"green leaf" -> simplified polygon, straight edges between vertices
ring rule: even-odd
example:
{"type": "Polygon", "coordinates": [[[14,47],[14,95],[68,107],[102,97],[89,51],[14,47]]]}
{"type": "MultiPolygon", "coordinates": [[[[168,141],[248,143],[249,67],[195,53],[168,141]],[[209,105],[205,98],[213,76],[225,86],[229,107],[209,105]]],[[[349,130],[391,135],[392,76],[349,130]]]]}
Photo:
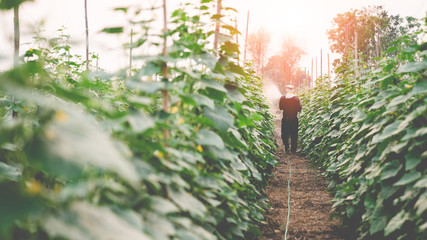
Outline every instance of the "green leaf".
{"type": "Polygon", "coordinates": [[[359,109],[358,109],[352,121],[352,122],[356,122],[354,123],[359,122],[365,120],[367,116],[364,111],[363,111],[359,109]]]}
{"type": "Polygon", "coordinates": [[[196,143],[202,145],[212,146],[222,149],[225,147],[224,143],[220,136],[216,134],[216,133],[206,129],[201,129],[203,130],[199,130],[196,135],[196,143]]]}
{"type": "Polygon", "coordinates": [[[418,62],[413,62],[407,63],[403,65],[400,67],[399,68],[396,73],[413,73],[418,72],[422,70],[427,69],[427,61],[422,61],[418,62]]]}
{"type": "Polygon", "coordinates": [[[410,99],[411,96],[405,95],[401,95],[395,98],[387,105],[387,109],[391,109],[389,108],[396,106],[405,102],[409,99],[410,99]]]}
{"type": "Polygon", "coordinates": [[[231,35],[240,34],[241,34],[236,28],[230,25],[229,25],[224,24],[220,26],[223,28],[229,30],[231,35]]]}
{"type": "Polygon", "coordinates": [[[212,54],[208,52],[204,52],[199,55],[200,59],[199,63],[203,64],[212,69],[214,68],[217,63],[217,58],[212,54]]]}
{"type": "Polygon", "coordinates": [[[110,209],[106,207],[99,207],[91,205],[86,202],[76,202],[71,205],[69,210],[63,210],[46,218],[43,222],[43,227],[51,237],[62,237],[73,240],[90,239],[130,239],[147,240],[151,239],[140,230],[133,226],[117,215],[110,209]]]}
{"type": "Polygon", "coordinates": [[[17,181],[18,179],[22,174],[22,169],[0,162],[0,182],[4,181],[5,180],[17,181]]]}
{"type": "Polygon", "coordinates": [[[191,195],[190,193],[183,191],[177,191],[169,190],[168,192],[171,199],[175,204],[179,206],[182,210],[187,211],[193,216],[198,217],[203,217],[207,213],[207,209],[203,203],[199,200],[191,195]]]}
{"type": "Polygon", "coordinates": [[[236,88],[228,88],[227,91],[227,95],[230,100],[236,102],[241,103],[247,99],[240,93],[240,91],[236,88]]]}
{"type": "Polygon", "coordinates": [[[231,138],[228,138],[232,141],[233,145],[233,146],[245,148],[248,148],[248,146],[246,142],[243,139],[239,131],[233,128],[230,128],[229,131],[231,134],[231,138]]]}
{"type": "Polygon", "coordinates": [[[128,116],[127,115],[126,120],[130,125],[135,133],[139,133],[143,132],[148,129],[154,127],[155,123],[153,119],[146,114],[142,112],[140,112],[128,116]]]}
{"type": "Polygon", "coordinates": [[[401,167],[400,162],[397,160],[393,160],[393,161],[386,164],[383,169],[381,175],[381,180],[383,180],[396,176],[396,174],[400,171],[401,167]]]}
{"type": "Polygon", "coordinates": [[[206,96],[200,94],[194,93],[188,96],[190,97],[194,100],[197,105],[201,106],[205,106],[209,108],[209,109],[213,109],[215,108],[214,101],[206,96]]]}
{"type": "Polygon", "coordinates": [[[411,172],[409,173],[405,173],[399,181],[393,184],[395,186],[404,186],[417,180],[422,176],[420,172],[411,172]]]}
{"type": "Polygon", "coordinates": [[[415,208],[417,209],[416,213],[419,217],[420,216],[427,210],[427,192],[424,192],[418,199],[416,203],[415,204],[415,208]]]}
{"type": "Polygon", "coordinates": [[[239,45],[230,41],[226,41],[222,46],[221,44],[221,50],[226,52],[226,54],[231,55],[235,53],[238,54],[240,53],[239,49],[239,45]]]}
{"type": "Polygon", "coordinates": [[[100,31],[102,32],[114,34],[122,33],[123,31],[123,27],[112,27],[110,28],[105,28],[100,31]]]}
{"type": "Polygon", "coordinates": [[[19,186],[14,183],[4,183],[0,182],[0,211],[1,215],[0,220],[0,230],[7,228],[12,225],[15,220],[22,219],[34,212],[39,211],[42,207],[39,199],[32,195],[28,195],[20,191],[19,186]]]}
{"type": "Polygon", "coordinates": [[[427,176],[424,176],[424,177],[417,181],[417,183],[415,183],[414,187],[419,188],[425,188],[427,185],[427,176]]]}
{"type": "Polygon", "coordinates": [[[124,11],[122,12],[127,13],[128,9],[127,7],[119,7],[112,9],[115,11],[124,11]]]}
{"type": "Polygon", "coordinates": [[[117,143],[113,139],[99,124],[92,116],[84,112],[75,104],[63,101],[51,96],[43,96],[36,93],[22,92],[22,98],[26,98],[35,102],[41,107],[46,108],[56,112],[53,120],[46,125],[44,131],[37,141],[29,147],[26,153],[31,160],[41,162],[45,171],[49,171],[56,175],[72,176],[77,170],[82,168],[89,164],[98,168],[115,172],[131,183],[136,183],[138,180],[138,175],[132,164],[124,155],[123,149],[118,147],[117,143]]]}
{"type": "Polygon", "coordinates": [[[128,84],[131,88],[137,89],[145,92],[148,94],[153,94],[158,91],[166,88],[166,84],[164,82],[156,81],[143,82],[139,81],[131,80],[133,81],[129,81],[128,84]]]}
{"type": "Polygon", "coordinates": [[[179,212],[179,210],[177,206],[174,203],[167,199],[155,196],[151,196],[150,198],[151,202],[151,208],[158,213],[164,214],[165,215],[167,214],[179,212]]]}
{"type": "Polygon", "coordinates": [[[405,210],[401,210],[398,214],[393,217],[388,223],[385,229],[384,228],[385,234],[385,236],[387,236],[391,234],[393,232],[400,229],[404,223],[408,220],[409,220],[408,214],[405,210]]]}
{"type": "Polygon", "coordinates": [[[405,170],[407,171],[412,169],[416,167],[421,162],[421,158],[412,151],[405,155],[405,170]]]}
{"type": "Polygon", "coordinates": [[[204,115],[208,117],[214,124],[214,127],[221,131],[225,131],[229,128],[234,125],[234,123],[233,116],[227,112],[224,108],[217,106],[216,106],[214,110],[207,108],[204,109],[204,115]]]}
{"type": "Polygon", "coordinates": [[[427,81],[423,81],[421,82],[417,82],[414,86],[412,90],[410,91],[408,95],[411,96],[423,94],[426,94],[427,92],[427,81]]]}
{"type": "Polygon", "coordinates": [[[6,9],[11,9],[15,7],[17,7],[22,3],[26,1],[34,1],[32,0],[0,0],[0,10],[3,9],[8,10],[6,9]]]}
{"type": "Polygon", "coordinates": [[[386,126],[381,133],[375,135],[372,139],[372,140],[371,144],[375,144],[383,141],[392,136],[396,134],[396,130],[400,129],[399,126],[402,122],[401,119],[400,121],[396,121],[386,126]]]}
{"type": "Polygon", "coordinates": [[[425,128],[421,128],[417,130],[414,134],[414,137],[425,137],[427,134],[427,127],[423,127],[425,128]]]}
{"type": "Polygon", "coordinates": [[[373,235],[378,232],[383,230],[387,225],[387,218],[384,213],[383,210],[383,202],[379,200],[372,214],[371,220],[370,223],[370,227],[369,231],[371,235],[373,235]]]}
{"type": "Polygon", "coordinates": [[[204,89],[209,88],[214,89],[221,92],[226,93],[227,93],[227,91],[222,83],[215,81],[210,80],[206,80],[204,81],[198,81],[194,86],[194,88],[199,89],[204,89]]]}

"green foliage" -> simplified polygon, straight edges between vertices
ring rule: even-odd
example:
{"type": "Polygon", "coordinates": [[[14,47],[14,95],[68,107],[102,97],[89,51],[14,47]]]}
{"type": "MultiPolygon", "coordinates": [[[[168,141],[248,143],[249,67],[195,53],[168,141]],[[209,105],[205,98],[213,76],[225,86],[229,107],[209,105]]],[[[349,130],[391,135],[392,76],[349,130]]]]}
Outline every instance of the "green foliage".
{"type": "MultiPolygon", "coordinates": [[[[330,47],[333,52],[340,53],[344,58],[347,56],[354,56],[355,42],[355,33],[357,33],[357,46],[359,58],[366,62],[370,61],[373,62],[380,57],[395,57],[396,51],[416,43],[417,39],[411,37],[413,33],[421,31],[421,24],[419,20],[412,17],[408,17],[404,18],[399,15],[391,15],[381,6],[368,6],[370,7],[359,9],[353,9],[342,14],[338,14],[333,21],[333,27],[327,32],[331,43],[330,47]],[[387,49],[394,49],[394,51],[383,51],[387,49]]],[[[343,64],[336,59],[335,66],[343,64]]]]}
{"type": "MultiPolygon", "coordinates": [[[[329,89],[326,79],[320,79],[316,87],[305,94],[302,98],[305,107],[301,115],[301,138],[304,150],[314,161],[318,165],[325,169],[325,174],[330,180],[330,187],[335,191],[334,206],[334,213],[345,221],[349,236],[358,236],[358,239],[427,239],[426,182],[427,171],[425,162],[427,158],[427,61],[425,53],[425,44],[413,44],[410,51],[396,50],[396,58],[384,58],[378,61],[378,65],[366,66],[358,70],[359,76],[355,76],[357,71],[345,64],[337,69],[336,85],[329,89]]],[[[403,40],[409,38],[404,36],[403,40]]]]}
{"type": "MultiPolygon", "coordinates": [[[[275,143],[273,137],[272,118],[261,92],[261,81],[251,69],[244,69],[237,64],[237,47],[225,37],[218,52],[208,48],[209,30],[197,16],[211,16],[208,6],[185,5],[199,9],[200,15],[190,16],[185,8],[174,11],[171,20],[173,26],[167,34],[172,41],[168,48],[169,55],[135,56],[135,60],[142,60],[143,66],[139,69],[134,68],[130,77],[122,73],[108,74],[101,70],[85,71],[85,62],[70,53],[67,34],[48,41],[49,46],[31,49],[26,52],[22,64],[0,75],[0,89],[2,109],[0,123],[0,239],[249,239],[261,234],[257,226],[262,219],[266,202],[263,189],[274,164],[275,143]],[[168,111],[162,108],[163,101],[162,94],[166,91],[170,94],[168,111]],[[166,79],[162,72],[164,65],[168,65],[170,79],[166,79]],[[13,108],[19,116],[12,119],[10,113],[13,108]]],[[[139,44],[131,47],[151,47],[161,45],[163,35],[151,36],[149,19],[138,22],[132,22],[139,44]]],[[[117,34],[128,30],[124,27],[116,27],[104,32],[117,34]]],[[[127,8],[120,8],[125,13],[134,12],[127,8]]],[[[230,26],[226,27],[232,33],[238,32],[230,26]]],[[[134,11],[142,15],[147,12],[134,11]]]]}
{"type": "Polygon", "coordinates": [[[17,7],[24,2],[29,1],[33,1],[31,0],[0,0],[0,10],[7,10],[12,9],[16,7],[17,7]]]}

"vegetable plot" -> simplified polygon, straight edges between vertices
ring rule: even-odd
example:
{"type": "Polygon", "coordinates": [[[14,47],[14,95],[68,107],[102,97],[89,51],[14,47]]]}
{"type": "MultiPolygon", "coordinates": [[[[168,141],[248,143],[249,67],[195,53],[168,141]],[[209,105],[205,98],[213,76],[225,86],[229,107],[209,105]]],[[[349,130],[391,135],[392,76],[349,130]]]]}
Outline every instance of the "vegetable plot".
{"type": "MultiPolygon", "coordinates": [[[[85,71],[85,62],[70,53],[66,34],[48,42],[47,46],[29,49],[22,58],[22,64],[0,75],[1,112],[0,125],[0,239],[247,239],[260,234],[257,225],[263,218],[263,209],[266,205],[263,188],[274,164],[275,145],[272,129],[272,118],[261,92],[261,82],[249,68],[243,69],[238,63],[238,45],[232,42],[232,35],[239,31],[223,23],[228,35],[223,33],[220,50],[215,51],[208,48],[209,26],[203,20],[222,20],[211,13],[212,1],[202,0],[200,4],[188,5],[173,12],[167,34],[169,55],[133,56],[142,61],[142,67],[133,67],[131,76],[121,71],[112,74],[99,70],[85,71]],[[163,107],[165,90],[170,96],[166,112],[163,107]],[[167,64],[170,78],[165,78],[162,68],[167,64]],[[18,117],[11,119],[11,110],[18,112],[18,117]],[[186,12],[198,12],[194,16],[186,12]]],[[[152,33],[149,20],[132,21],[136,40],[132,45],[124,44],[135,49],[159,46],[164,35],[152,33]]],[[[119,11],[135,13],[135,17],[146,16],[146,10],[120,7],[119,11]]],[[[118,27],[110,33],[118,34],[125,31],[125,27],[118,27]]]]}
{"type": "Polygon", "coordinates": [[[326,170],[325,174],[330,180],[330,186],[335,192],[334,206],[335,214],[343,219],[348,229],[349,236],[356,236],[360,239],[427,239],[427,233],[427,150],[427,43],[409,45],[408,36],[403,36],[389,51],[395,51],[397,57],[378,59],[378,65],[365,66],[359,69],[360,76],[356,76],[356,71],[345,63],[337,69],[336,87],[328,88],[327,79],[320,79],[315,89],[311,90],[302,98],[305,106],[301,119],[302,140],[305,152],[320,166],[326,170]]]}

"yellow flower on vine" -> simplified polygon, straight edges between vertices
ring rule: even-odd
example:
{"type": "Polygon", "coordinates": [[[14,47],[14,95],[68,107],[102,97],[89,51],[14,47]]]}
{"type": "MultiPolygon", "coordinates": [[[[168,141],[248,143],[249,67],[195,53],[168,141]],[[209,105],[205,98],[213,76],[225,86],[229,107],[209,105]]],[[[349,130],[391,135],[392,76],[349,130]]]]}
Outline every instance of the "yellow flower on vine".
{"type": "Polygon", "coordinates": [[[55,133],[51,130],[50,129],[46,129],[44,132],[45,137],[49,140],[51,141],[55,139],[56,137],[55,133]]]}
{"type": "Polygon", "coordinates": [[[178,121],[179,125],[182,125],[184,122],[183,118],[179,118],[178,121]]]}
{"type": "Polygon", "coordinates": [[[198,144],[197,149],[199,152],[203,152],[203,149],[201,145],[199,145],[198,144]]]}
{"type": "Polygon", "coordinates": [[[179,108],[178,106],[175,106],[171,108],[171,113],[175,113],[178,112],[179,108]]]}
{"type": "Polygon", "coordinates": [[[36,194],[40,192],[42,188],[42,186],[40,182],[34,179],[32,179],[32,180],[26,183],[27,192],[31,194],[36,194]]]}
{"type": "Polygon", "coordinates": [[[156,150],[154,153],[156,157],[157,156],[159,158],[163,158],[164,156],[164,154],[160,151],[156,150]]]}
{"type": "Polygon", "coordinates": [[[55,115],[55,119],[59,122],[64,123],[62,122],[67,122],[68,120],[68,115],[64,112],[60,110],[58,111],[57,111],[55,115]]]}
{"type": "Polygon", "coordinates": [[[57,184],[55,184],[53,189],[55,193],[59,193],[61,190],[62,189],[61,185],[57,184]]]}

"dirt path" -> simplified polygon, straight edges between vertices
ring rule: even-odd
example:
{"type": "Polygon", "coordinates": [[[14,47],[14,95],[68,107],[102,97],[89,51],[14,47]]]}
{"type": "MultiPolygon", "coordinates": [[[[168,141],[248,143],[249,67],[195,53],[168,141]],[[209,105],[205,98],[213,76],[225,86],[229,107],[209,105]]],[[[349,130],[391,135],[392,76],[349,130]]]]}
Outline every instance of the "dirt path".
{"type": "MultiPolygon", "coordinates": [[[[340,223],[336,219],[330,220],[330,214],[332,197],[327,191],[326,179],[322,176],[320,171],[312,168],[309,160],[298,154],[289,153],[289,156],[291,161],[292,173],[290,188],[291,189],[290,208],[290,219],[288,229],[288,239],[343,239],[339,233],[339,227],[340,223]]],[[[279,146],[277,154],[277,159],[280,164],[274,171],[274,175],[266,189],[266,192],[270,201],[271,207],[265,214],[266,222],[261,227],[264,236],[263,240],[270,239],[284,239],[287,214],[287,210],[289,167],[280,136],[280,125],[281,121],[280,117],[276,117],[275,122],[276,127],[275,132],[275,137],[279,146]]]]}

